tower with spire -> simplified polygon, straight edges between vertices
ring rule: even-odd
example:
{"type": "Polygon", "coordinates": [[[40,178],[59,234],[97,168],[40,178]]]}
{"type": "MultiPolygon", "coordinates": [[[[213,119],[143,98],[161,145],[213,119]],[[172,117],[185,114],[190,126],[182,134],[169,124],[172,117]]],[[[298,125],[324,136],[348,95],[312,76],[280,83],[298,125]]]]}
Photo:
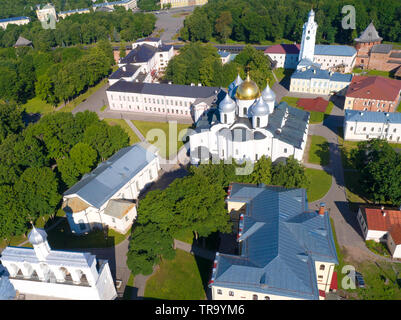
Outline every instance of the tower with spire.
{"type": "Polygon", "coordinates": [[[304,60],[308,60],[312,63],[314,58],[314,53],[316,38],[316,32],[318,26],[314,19],[315,14],[312,8],[308,16],[308,20],[303,26],[303,31],[300,51],[298,61],[304,60]]]}

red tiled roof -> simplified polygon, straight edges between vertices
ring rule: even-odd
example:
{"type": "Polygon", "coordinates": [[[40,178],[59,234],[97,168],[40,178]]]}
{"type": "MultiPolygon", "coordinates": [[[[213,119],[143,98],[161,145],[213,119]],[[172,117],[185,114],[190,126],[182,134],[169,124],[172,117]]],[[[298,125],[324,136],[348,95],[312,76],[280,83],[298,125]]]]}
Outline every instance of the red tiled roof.
{"type": "Polygon", "coordinates": [[[330,286],[331,291],[332,290],[337,290],[338,288],[337,272],[333,272],[332,278],[330,286]]]}
{"type": "Polygon", "coordinates": [[[390,79],[378,76],[354,76],[348,88],[346,95],[348,97],[379,100],[390,101],[396,100],[400,92],[401,88],[401,80],[390,79]]]}
{"type": "Polygon", "coordinates": [[[265,49],[264,53],[268,53],[285,54],[299,54],[300,48],[300,44],[275,44],[277,45],[273,45],[265,49]]]}
{"type": "Polygon", "coordinates": [[[396,225],[401,225],[401,210],[395,210],[383,209],[386,214],[384,217],[381,208],[362,208],[365,213],[368,230],[388,231],[396,225]]]}
{"type": "Polygon", "coordinates": [[[301,98],[297,101],[297,105],[304,108],[306,110],[312,111],[325,112],[326,109],[328,105],[329,101],[326,100],[320,97],[318,97],[313,99],[307,98],[301,98]]]}
{"type": "Polygon", "coordinates": [[[392,238],[396,245],[397,245],[401,244],[401,225],[395,225],[390,228],[390,234],[392,238]]]}

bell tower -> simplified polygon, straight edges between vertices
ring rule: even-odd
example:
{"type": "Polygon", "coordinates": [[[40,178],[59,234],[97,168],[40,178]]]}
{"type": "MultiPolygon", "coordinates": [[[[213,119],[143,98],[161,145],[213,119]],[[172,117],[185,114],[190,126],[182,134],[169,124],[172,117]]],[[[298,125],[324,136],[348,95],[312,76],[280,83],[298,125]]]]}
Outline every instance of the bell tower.
{"type": "Polygon", "coordinates": [[[314,19],[315,15],[313,8],[309,13],[308,17],[308,21],[304,24],[300,51],[298,61],[305,59],[309,60],[313,62],[317,28],[318,26],[314,19]]]}

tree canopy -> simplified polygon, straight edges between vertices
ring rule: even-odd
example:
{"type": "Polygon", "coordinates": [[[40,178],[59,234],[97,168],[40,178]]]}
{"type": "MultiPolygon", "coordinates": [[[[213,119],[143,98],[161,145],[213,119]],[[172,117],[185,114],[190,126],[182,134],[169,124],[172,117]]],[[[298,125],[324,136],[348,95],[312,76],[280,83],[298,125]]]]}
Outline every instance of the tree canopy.
{"type": "Polygon", "coordinates": [[[184,40],[197,41],[208,41],[213,37],[224,42],[228,39],[250,43],[260,43],[265,40],[274,41],[285,39],[300,43],[303,25],[312,6],[316,14],[315,18],[318,25],[317,36],[317,43],[352,43],[356,34],[360,34],[369,24],[373,20],[379,33],[386,41],[401,42],[400,24],[401,18],[401,7],[398,0],[373,1],[355,0],[345,2],[341,0],[322,0],[317,2],[313,0],[285,0],[211,0],[203,6],[196,8],[191,16],[187,17],[180,35],[184,40]],[[342,19],[346,16],[341,12],[344,5],[354,5],[356,13],[356,29],[342,29],[342,19]]]}

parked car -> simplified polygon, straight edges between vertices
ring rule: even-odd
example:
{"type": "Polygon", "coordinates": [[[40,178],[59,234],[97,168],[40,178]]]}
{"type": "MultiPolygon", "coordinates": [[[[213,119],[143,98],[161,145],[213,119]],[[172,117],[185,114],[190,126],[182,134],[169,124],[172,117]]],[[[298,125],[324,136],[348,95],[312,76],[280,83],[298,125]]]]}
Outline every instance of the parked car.
{"type": "Polygon", "coordinates": [[[357,272],[355,272],[356,285],[360,288],[365,288],[365,282],[363,277],[361,273],[357,272]]]}

